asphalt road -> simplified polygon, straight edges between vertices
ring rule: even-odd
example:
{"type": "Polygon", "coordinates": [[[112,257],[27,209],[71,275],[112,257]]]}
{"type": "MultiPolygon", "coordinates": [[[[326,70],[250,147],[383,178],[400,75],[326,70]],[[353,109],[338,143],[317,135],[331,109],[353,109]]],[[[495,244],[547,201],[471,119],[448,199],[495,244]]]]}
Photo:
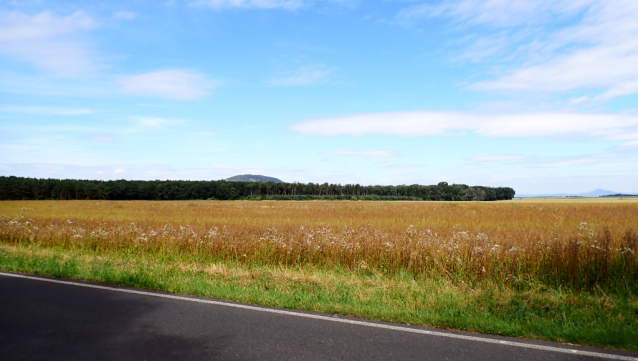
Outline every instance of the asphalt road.
{"type": "Polygon", "coordinates": [[[255,307],[191,297],[176,297],[171,294],[83,283],[83,286],[17,277],[0,272],[0,360],[491,360],[563,360],[638,359],[638,354],[508,338],[408,326],[326,315],[255,307]],[[586,353],[601,353],[605,355],[594,355],[586,353]]]}

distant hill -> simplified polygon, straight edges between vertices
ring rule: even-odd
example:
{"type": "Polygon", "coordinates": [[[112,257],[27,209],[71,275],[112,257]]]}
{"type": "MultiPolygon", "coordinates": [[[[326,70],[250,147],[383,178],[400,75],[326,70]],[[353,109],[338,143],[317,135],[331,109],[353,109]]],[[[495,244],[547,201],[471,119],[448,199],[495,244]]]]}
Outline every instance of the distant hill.
{"type": "Polygon", "coordinates": [[[228,181],[236,181],[251,182],[255,182],[259,181],[266,182],[272,181],[274,183],[284,183],[281,180],[273,177],[269,177],[261,175],[256,175],[247,174],[243,175],[239,175],[231,177],[226,179],[228,181]]]}
{"type": "Polygon", "coordinates": [[[592,197],[607,196],[611,195],[618,194],[618,192],[600,189],[596,189],[596,190],[584,193],[569,193],[547,194],[524,194],[516,195],[517,198],[522,197],[581,197],[592,197]]]}
{"type": "Polygon", "coordinates": [[[597,189],[593,191],[587,193],[579,194],[577,195],[584,195],[582,196],[593,197],[602,196],[615,194],[619,193],[617,192],[606,190],[601,189],[597,189]]]}

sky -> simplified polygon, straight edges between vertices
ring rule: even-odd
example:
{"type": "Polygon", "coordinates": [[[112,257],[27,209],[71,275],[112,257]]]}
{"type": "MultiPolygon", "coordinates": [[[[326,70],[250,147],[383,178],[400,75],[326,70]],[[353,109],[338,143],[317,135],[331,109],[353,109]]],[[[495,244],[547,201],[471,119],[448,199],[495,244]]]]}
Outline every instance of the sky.
{"type": "Polygon", "coordinates": [[[584,192],[599,188],[638,194],[638,2],[634,0],[434,0],[426,1],[288,0],[80,1],[0,1],[0,174],[41,178],[218,180],[240,174],[262,174],[290,182],[385,184],[434,184],[441,182],[513,187],[518,194],[584,192]]]}

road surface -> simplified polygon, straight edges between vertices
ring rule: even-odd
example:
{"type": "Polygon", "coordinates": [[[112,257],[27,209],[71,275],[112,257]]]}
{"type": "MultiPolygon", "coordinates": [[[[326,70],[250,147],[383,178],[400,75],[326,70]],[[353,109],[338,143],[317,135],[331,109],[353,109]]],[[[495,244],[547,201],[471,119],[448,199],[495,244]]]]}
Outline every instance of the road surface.
{"type": "Polygon", "coordinates": [[[638,361],[638,353],[603,350],[594,348],[525,340],[394,324],[305,312],[267,308],[193,297],[89,283],[35,277],[0,272],[0,360],[490,360],[593,360],[614,359],[638,361]]]}

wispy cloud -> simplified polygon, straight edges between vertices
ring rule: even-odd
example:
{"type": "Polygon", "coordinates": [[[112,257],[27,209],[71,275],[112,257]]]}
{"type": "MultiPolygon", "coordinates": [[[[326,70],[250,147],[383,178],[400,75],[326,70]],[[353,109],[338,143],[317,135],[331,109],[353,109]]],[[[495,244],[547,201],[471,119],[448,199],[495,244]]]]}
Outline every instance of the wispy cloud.
{"type": "Polygon", "coordinates": [[[634,139],[637,139],[635,140],[624,143],[619,146],[619,148],[624,149],[638,149],[638,135],[634,135],[634,139]]]}
{"type": "Polygon", "coordinates": [[[326,155],[336,155],[357,157],[374,158],[381,158],[396,157],[397,153],[393,150],[377,149],[372,150],[344,150],[324,151],[319,154],[326,155]]]}
{"type": "Polygon", "coordinates": [[[39,115],[58,115],[67,116],[82,115],[86,115],[94,113],[94,111],[90,109],[86,108],[76,108],[54,107],[25,106],[24,106],[0,105],[0,113],[19,113],[39,115]]]}
{"type": "Polygon", "coordinates": [[[0,12],[0,53],[31,64],[53,75],[66,77],[75,76],[92,71],[98,67],[96,58],[92,53],[88,44],[77,36],[97,27],[98,23],[90,16],[80,11],[67,16],[59,16],[45,11],[35,15],[29,15],[19,11],[11,12],[0,12]]]}
{"type": "Polygon", "coordinates": [[[594,89],[599,93],[590,100],[606,100],[618,96],[638,93],[638,21],[638,2],[631,0],[608,1],[604,0],[512,0],[496,1],[456,0],[412,6],[399,13],[398,19],[413,20],[424,17],[443,17],[452,19],[458,29],[474,28],[478,34],[463,57],[475,60],[496,60],[500,65],[496,79],[477,82],[469,88],[477,90],[517,90],[549,92],[594,89]],[[508,58],[505,63],[496,57],[508,58]]]}
{"type": "Polygon", "coordinates": [[[508,27],[526,24],[546,23],[553,17],[562,17],[571,16],[580,12],[598,1],[594,0],[508,0],[492,1],[470,0],[446,0],[435,2],[428,2],[411,6],[399,12],[398,17],[402,19],[418,19],[424,17],[451,17],[459,24],[480,25],[485,24],[503,27],[508,27]]]}
{"type": "Polygon", "coordinates": [[[299,9],[311,7],[319,3],[332,4],[351,7],[358,1],[356,0],[197,0],[190,3],[191,6],[215,9],[242,8],[245,9],[279,9],[291,11],[299,9]]]}
{"type": "Polygon", "coordinates": [[[638,162],[622,154],[613,151],[606,152],[564,156],[537,156],[514,154],[499,154],[485,155],[467,158],[465,159],[469,165],[484,167],[502,168],[503,166],[524,168],[525,170],[544,168],[559,168],[563,169],[569,167],[609,168],[628,167],[635,167],[638,162]]]}
{"type": "Polygon", "coordinates": [[[136,14],[132,12],[128,11],[120,11],[113,14],[113,18],[120,20],[132,20],[136,18],[136,14]]]}
{"type": "Polygon", "coordinates": [[[182,124],[186,121],[179,119],[167,119],[155,117],[132,117],[131,120],[140,128],[162,128],[168,126],[182,124]]]}
{"type": "Polygon", "coordinates": [[[472,163],[489,164],[498,164],[512,162],[530,158],[529,156],[518,154],[492,154],[488,155],[483,155],[472,157],[466,159],[467,161],[472,163]]]}
{"type": "Polygon", "coordinates": [[[291,129],[299,133],[326,136],[347,135],[360,136],[366,134],[381,134],[403,136],[420,136],[453,134],[457,132],[469,131],[483,136],[498,137],[530,137],[560,135],[591,137],[608,140],[633,141],[638,137],[638,115],[626,114],[543,113],[494,114],[463,112],[442,112],[412,111],[408,112],[364,113],[332,118],[302,121],[292,125],[291,129]]]}
{"type": "Polygon", "coordinates": [[[212,8],[212,9],[233,8],[247,8],[270,9],[276,9],[278,8],[288,10],[294,10],[307,5],[312,2],[301,0],[199,0],[191,3],[192,6],[212,8]]]}
{"type": "Polygon", "coordinates": [[[295,71],[287,73],[280,77],[270,81],[271,84],[276,85],[287,86],[310,85],[327,81],[328,77],[332,73],[333,69],[322,65],[309,65],[300,68],[295,71]]]}
{"type": "Polygon", "coordinates": [[[203,98],[209,94],[211,90],[221,85],[220,82],[207,79],[203,74],[193,71],[181,69],[166,70],[150,72],[137,75],[126,75],[119,78],[120,89],[123,93],[137,95],[182,100],[195,100],[203,98]]]}
{"type": "Polygon", "coordinates": [[[93,134],[88,134],[82,137],[82,139],[94,142],[103,143],[113,143],[117,142],[117,138],[113,135],[108,133],[91,133],[93,134]]]}

